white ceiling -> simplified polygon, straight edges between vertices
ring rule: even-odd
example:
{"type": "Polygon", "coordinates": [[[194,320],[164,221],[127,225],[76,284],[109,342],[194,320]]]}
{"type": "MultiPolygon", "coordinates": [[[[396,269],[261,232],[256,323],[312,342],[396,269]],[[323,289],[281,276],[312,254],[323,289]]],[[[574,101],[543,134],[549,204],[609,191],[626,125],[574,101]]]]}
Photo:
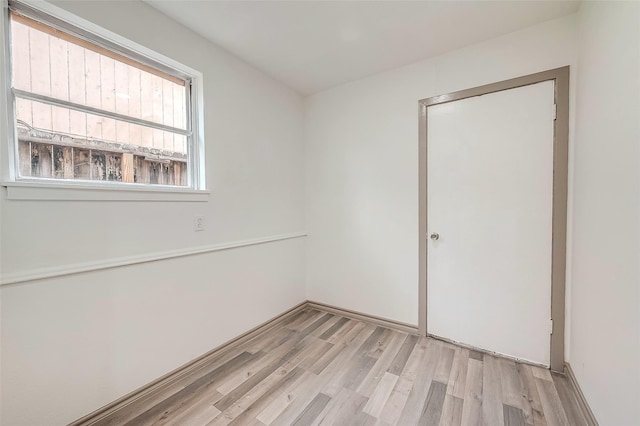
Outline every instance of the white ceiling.
{"type": "Polygon", "coordinates": [[[304,95],[311,94],[339,84],[391,69],[504,34],[551,19],[575,12],[580,4],[576,1],[237,1],[146,0],[149,4],[304,95]]]}

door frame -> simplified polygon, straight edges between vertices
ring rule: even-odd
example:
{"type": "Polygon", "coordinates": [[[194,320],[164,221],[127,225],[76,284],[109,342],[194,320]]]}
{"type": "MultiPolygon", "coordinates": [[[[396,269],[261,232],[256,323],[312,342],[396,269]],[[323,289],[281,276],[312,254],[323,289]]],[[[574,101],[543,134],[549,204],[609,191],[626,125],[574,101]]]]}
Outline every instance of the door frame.
{"type": "Polygon", "coordinates": [[[427,242],[428,234],[427,211],[427,128],[428,124],[427,107],[433,105],[440,104],[483,95],[548,81],[554,81],[554,98],[556,106],[556,119],[554,123],[553,150],[552,238],[551,299],[551,318],[553,326],[551,337],[550,366],[551,370],[563,372],[564,366],[566,242],[567,224],[568,158],[569,116],[569,83],[570,67],[566,66],[499,82],[427,98],[419,101],[419,334],[427,336],[427,242]]]}

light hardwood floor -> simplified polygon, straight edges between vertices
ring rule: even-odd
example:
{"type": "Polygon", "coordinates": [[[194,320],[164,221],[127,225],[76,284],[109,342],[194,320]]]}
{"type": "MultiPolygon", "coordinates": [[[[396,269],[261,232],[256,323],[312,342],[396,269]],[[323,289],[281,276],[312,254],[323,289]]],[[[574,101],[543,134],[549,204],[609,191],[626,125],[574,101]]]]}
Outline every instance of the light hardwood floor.
{"type": "Polygon", "coordinates": [[[307,309],[287,319],[281,324],[208,363],[160,392],[135,402],[100,421],[101,425],[387,425],[572,425],[588,425],[566,378],[543,369],[488,355],[429,338],[419,337],[367,323],[311,309],[307,309]]]}

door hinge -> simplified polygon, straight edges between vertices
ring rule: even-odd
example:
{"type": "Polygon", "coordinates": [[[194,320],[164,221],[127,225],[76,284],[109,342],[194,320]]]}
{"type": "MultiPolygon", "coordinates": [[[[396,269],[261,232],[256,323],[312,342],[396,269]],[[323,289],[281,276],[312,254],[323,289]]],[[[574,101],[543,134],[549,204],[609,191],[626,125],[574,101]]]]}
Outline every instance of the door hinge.
{"type": "Polygon", "coordinates": [[[557,118],[557,104],[554,103],[553,106],[553,120],[556,120],[557,118]]]}
{"type": "Polygon", "coordinates": [[[550,319],[550,334],[553,334],[553,319],[550,319]]]}

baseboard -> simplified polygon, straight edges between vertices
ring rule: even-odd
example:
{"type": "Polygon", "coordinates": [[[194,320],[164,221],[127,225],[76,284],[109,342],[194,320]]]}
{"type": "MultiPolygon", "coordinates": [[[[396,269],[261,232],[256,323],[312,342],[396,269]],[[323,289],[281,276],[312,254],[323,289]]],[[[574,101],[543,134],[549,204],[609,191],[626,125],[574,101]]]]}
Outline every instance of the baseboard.
{"type": "Polygon", "coordinates": [[[91,413],[73,422],[68,426],[89,426],[109,416],[135,402],[156,392],[160,392],[164,388],[194,371],[214,358],[220,356],[276,326],[288,318],[305,309],[314,309],[354,319],[360,321],[365,321],[393,329],[411,334],[418,334],[417,326],[354,311],[317,302],[305,301],[275,317],[233,339],[146,385],[91,413]]]}
{"type": "Polygon", "coordinates": [[[573,389],[574,393],[577,397],[578,403],[581,410],[584,416],[588,423],[586,426],[597,426],[599,425],[584,395],[578,383],[574,373],[569,363],[565,362],[564,368],[564,372],[565,376],[568,380],[573,389]]]}
{"type": "Polygon", "coordinates": [[[85,416],[69,424],[69,426],[86,426],[91,425],[118,411],[142,398],[159,391],[185,376],[196,370],[204,364],[210,362],[212,358],[218,357],[265,332],[276,326],[283,321],[308,307],[308,302],[305,301],[259,325],[237,337],[217,347],[212,350],[165,375],[144,386],[85,416]]]}
{"type": "MultiPolygon", "coordinates": [[[[354,319],[360,321],[365,321],[411,334],[419,334],[417,326],[317,302],[311,301],[305,301],[278,315],[184,365],[146,385],[87,415],[73,422],[68,426],[86,426],[91,425],[107,417],[137,401],[163,389],[209,362],[214,358],[220,356],[267,331],[299,312],[306,309],[314,309],[354,319]]],[[[581,390],[569,363],[565,363],[564,373],[568,379],[577,397],[579,406],[588,422],[588,426],[599,426],[581,390]]],[[[494,353],[429,334],[429,337],[493,355],[500,356],[526,363],[530,362],[494,353]]]]}
{"type": "Polygon", "coordinates": [[[401,322],[359,312],[314,301],[307,301],[307,307],[312,308],[361,321],[365,321],[393,329],[410,334],[418,334],[418,328],[417,326],[401,322]]]}

